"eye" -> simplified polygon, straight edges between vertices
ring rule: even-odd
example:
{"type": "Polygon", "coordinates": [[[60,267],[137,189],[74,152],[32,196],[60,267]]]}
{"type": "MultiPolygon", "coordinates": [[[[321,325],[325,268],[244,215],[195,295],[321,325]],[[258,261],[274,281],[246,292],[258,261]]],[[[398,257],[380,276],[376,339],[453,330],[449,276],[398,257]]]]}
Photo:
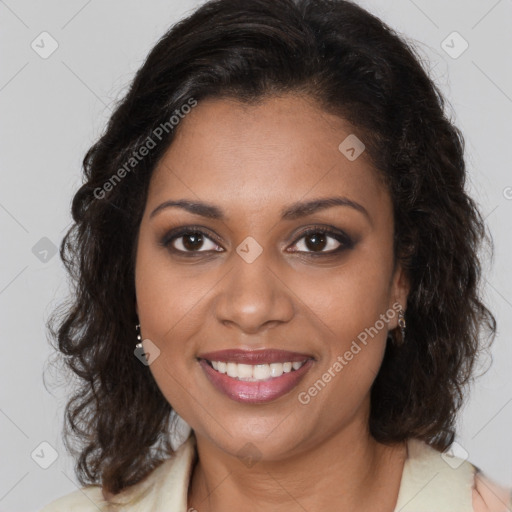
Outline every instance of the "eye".
{"type": "MultiPolygon", "coordinates": [[[[295,249],[290,250],[290,252],[304,253],[310,256],[327,256],[337,254],[347,249],[353,248],[354,242],[347,234],[342,231],[336,230],[327,226],[316,226],[309,228],[301,233],[294,243],[295,249]]],[[[224,250],[215,240],[215,236],[210,234],[202,228],[191,226],[176,229],[166,234],[160,244],[175,253],[188,256],[198,255],[199,253],[220,252],[224,250]]]]}
{"type": "Polygon", "coordinates": [[[193,253],[215,251],[222,251],[218,244],[214,242],[209,234],[199,228],[187,227],[168,233],[162,241],[162,245],[178,253],[193,253]]]}
{"type": "Polygon", "coordinates": [[[294,245],[298,248],[290,252],[302,252],[309,253],[314,256],[319,255],[328,255],[338,253],[348,248],[352,248],[354,244],[350,237],[343,232],[324,226],[310,228],[303,232],[294,245]]]}

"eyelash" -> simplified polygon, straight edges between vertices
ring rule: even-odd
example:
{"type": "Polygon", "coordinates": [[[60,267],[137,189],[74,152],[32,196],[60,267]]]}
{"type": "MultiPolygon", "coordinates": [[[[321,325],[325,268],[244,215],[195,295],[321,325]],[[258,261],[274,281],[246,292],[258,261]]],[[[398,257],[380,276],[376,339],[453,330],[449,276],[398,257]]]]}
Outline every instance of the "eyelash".
{"type": "MultiPolygon", "coordinates": [[[[354,242],[346,233],[324,226],[314,226],[302,231],[295,240],[292,245],[296,245],[301,240],[311,234],[325,234],[334,239],[341,244],[338,248],[328,251],[321,251],[317,252],[311,251],[292,251],[292,252],[306,255],[313,258],[321,256],[332,256],[354,247],[354,242]]],[[[167,233],[159,243],[164,247],[179,255],[187,257],[193,257],[204,256],[205,253],[211,253],[212,251],[186,251],[172,247],[172,242],[186,235],[195,234],[199,234],[220,245],[220,241],[214,236],[199,226],[185,226],[187,227],[178,228],[167,233]]],[[[221,251],[214,251],[212,252],[223,252],[221,251]]]]}

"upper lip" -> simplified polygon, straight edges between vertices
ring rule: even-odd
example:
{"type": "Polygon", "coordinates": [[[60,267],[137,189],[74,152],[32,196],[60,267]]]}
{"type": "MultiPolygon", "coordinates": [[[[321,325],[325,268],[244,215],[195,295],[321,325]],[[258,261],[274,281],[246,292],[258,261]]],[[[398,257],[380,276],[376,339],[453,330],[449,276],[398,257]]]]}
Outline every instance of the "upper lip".
{"type": "Polygon", "coordinates": [[[313,359],[313,356],[306,354],[295,352],[273,349],[248,350],[234,349],[225,349],[225,350],[203,353],[198,356],[199,359],[205,359],[209,361],[217,361],[232,362],[246,364],[265,364],[291,362],[300,362],[309,359],[313,359]]]}

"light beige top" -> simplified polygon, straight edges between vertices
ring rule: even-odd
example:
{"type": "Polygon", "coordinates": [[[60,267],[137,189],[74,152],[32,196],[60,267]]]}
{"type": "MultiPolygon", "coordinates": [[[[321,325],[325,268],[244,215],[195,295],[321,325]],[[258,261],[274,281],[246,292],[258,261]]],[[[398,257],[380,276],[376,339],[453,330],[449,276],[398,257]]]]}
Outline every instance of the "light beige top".
{"type": "MultiPolygon", "coordinates": [[[[407,457],[403,470],[395,512],[472,512],[476,511],[503,512],[512,511],[512,501],[510,489],[505,489],[488,480],[482,481],[475,491],[475,475],[479,474],[479,469],[469,462],[456,457],[447,457],[421,440],[411,438],[407,442],[407,457]]],[[[106,502],[103,497],[101,487],[97,485],[85,487],[57,499],[44,507],[40,512],[166,512],[187,512],[187,501],[188,489],[196,451],[196,441],[193,431],[172,457],[166,460],[138,484],[124,490],[113,498],[116,504],[106,502]]]]}

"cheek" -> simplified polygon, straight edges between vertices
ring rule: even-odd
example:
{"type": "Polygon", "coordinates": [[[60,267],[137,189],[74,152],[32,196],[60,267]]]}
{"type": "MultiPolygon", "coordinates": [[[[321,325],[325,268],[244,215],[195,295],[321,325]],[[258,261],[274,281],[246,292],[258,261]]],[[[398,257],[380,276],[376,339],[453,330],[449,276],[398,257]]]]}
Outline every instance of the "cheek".
{"type": "MultiPolygon", "coordinates": [[[[385,314],[389,308],[392,263],[390,258],[376,257],[377,251],[361,250],[356,253],[343,265],[333,268],[324,273],[304,274],[297,278],[294,287],[298,296],[303,297],[304,301],[317,318],[322,321],[324,328],[331,335],[332,341],[345,344],[367,328],[373,326],[379,319],[381,314],[385,314]]],[[[380,321],[377,327],[387,333],[388,325],[383,328],[380,321]]]]}
{"type": "Polygon", "coordinates": [[[191,334],[190,329],[190,318],[194,316],[194,303],[197,302],[196,291],[187,286],[183,286],[183,280],[175,268],[170,267],[162,256],[166,252],[154,249],[141,233],[137,256],[135,272],[136,292],[138,315],[141,326],[141,333],[144,340],[149,339],[160,351],[158,356],[149,367],[155,381],[165,398],[182,417],[190,415],[190,398],[187,392],[190,387],[189,381],[193,378],[191,366],[194,362],[191,344],[186,343],[191,334]]]}
{"type": "Polygon", "coordinates": [[[311,293],[311,286],[307,304],[315,314],[312,318],[322,331],[322,357],[319,361],[317,370],[298,390],[298,399],[308,413],[335,429],[345,422],[350,421],[365,401],[381,365],[384,354],[389,326],[387,322],[381,319],[382,314],[389,320],[395,312],[387,310],[388,298],[388,280],[383,268],[371,270],[372,265],[365,265],[365,261],[359,260],[358,264],[335,273],[326,281],[325,293],[311,293]]]}
{"type": "MultiPolygon", "coordinates": [[[[323,277],[319,274],[302,277],[296,284],[299,296],[306,298],[305,302],[312,313],[310,317],[322,332],[322,356],[317,373],[314,377],[315,382],[325,376],[329,390],[316,403],[321,403],[337,416],[347,414],[349,410],[354,410],[367,393],[379,370],[385,350],[389,324],[396,314],[389,306],[392,259],[391,253],[384,250],[377,250],[377,244],[368,244],[357,252],[341,266],[331,269],[323,277]],[[332,396],[343,396],[343,405],[332,396]],[[331,410],[329,403],[336,409],[331,410]]],[[[321,382],[318,387],[323,388],[321,382]]]]}
{"type": "MultiPolygon", "coordinates": [[[[185,279],[178,266],[170,264],[165,250],[157,247],[141,229],[135,271],[135,282],[138,314],[143,339],[149,339],[159,348],[160,354],[150,368],[158,382],[160,378],[167,378],[165,373],[185,372],[184,363],[193,364],[193,347],[187,341],[193,334],[193,328],[200,320],[197,305],[201,288],[197,287],[192,280],[185,279]]],[[[205,288],[202,289],[203,296],[205,288]]]]}
{"type": "Polygon", "coordinates": [[[193,306],[193,302],[197,294],[192,282],[183,277],[183,271],[176,265],[172,265],[165,248],[159,247],[146,228],[142,225],[138,244],[135,271],[135,282],[137,303],[140,320],[144,336],[165,342],[166,335],[171,336],[175,327],[193,306]]]}

